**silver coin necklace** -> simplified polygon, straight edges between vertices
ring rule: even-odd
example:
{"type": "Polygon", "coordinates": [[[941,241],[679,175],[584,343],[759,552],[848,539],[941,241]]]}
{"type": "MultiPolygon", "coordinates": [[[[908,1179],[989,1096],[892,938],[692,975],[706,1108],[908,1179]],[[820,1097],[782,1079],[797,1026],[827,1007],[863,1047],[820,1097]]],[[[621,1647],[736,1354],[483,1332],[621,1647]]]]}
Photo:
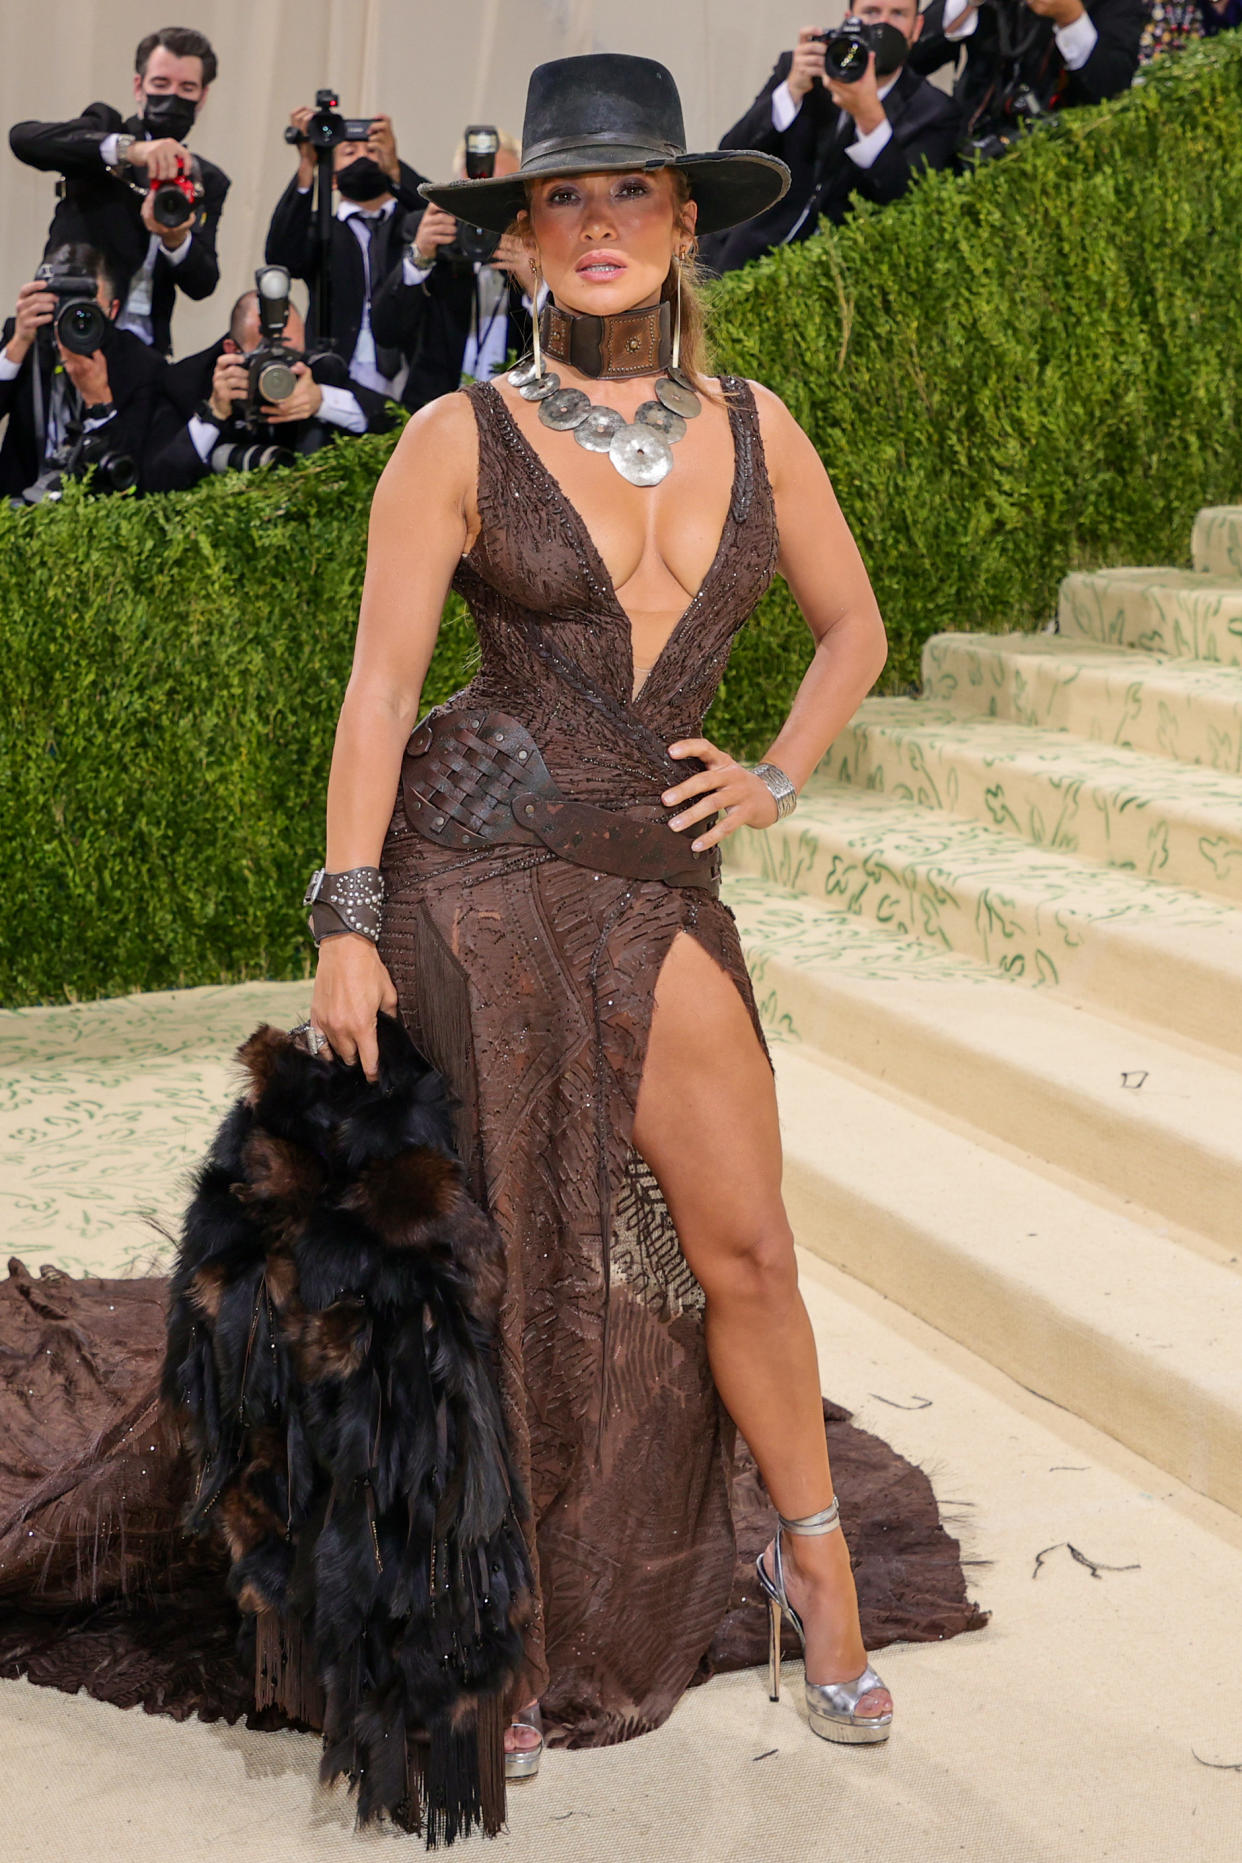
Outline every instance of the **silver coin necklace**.
{"type": "MultiPolygon", "coordinates": [[[[606,453],[617,472],[632,485],[653,486],[665,479],[673,464],[673,447],[685,434],[688,421],[701,413],[701,402],[691,377],[680,366],[681,309],[680,270],[678,266],[675,317],[669,358],[655,383],[652,398],[640,404],[631,422],[611,406],[595,403],[582,389],[561,386],[560,377],[547,368],[544,344],[554,326],[565,345],[564,360],[573,354],[572,326],[564,313],[547,307],[533,325],[531,357],[510,370],[507,379],[525,400],[537,403],[540,422],[554,431],[572,432],[577,443],[591,452],[606,453]]],[[[608,352],[608,325],[634,319],[637,313],[619,313],[616,318],[589,319],[591,327],[603,332],[593,352],[600,359],[608,352]]],[[[592,369],[584,356],[575,356],[573,364],[585,373],[633,375],[636,369],[592,369]]],[[[632,335],[624,347],[637,350],[640,341],[632,335]]],[[[669,342],[665,323],[662,343],[669,342]]]]}

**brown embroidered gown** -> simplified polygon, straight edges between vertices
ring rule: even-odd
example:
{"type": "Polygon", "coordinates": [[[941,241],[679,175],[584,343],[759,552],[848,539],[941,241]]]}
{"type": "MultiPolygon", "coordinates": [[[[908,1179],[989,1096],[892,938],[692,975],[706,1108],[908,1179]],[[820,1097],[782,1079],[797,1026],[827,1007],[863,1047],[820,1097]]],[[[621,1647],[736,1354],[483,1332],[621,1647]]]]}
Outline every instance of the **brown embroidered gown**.
{"type": "MultiPolygon", "coordinates": [[[[739,1450],[713,1387],[703,1341],[703,1293],[687,1268],[658,1186],[629,1142],[658,972],[675,936],[685,930],[734,980],[763,1042],[733,915],[711,892],[596,874],[537,847],[454,852],[413,834],[396,808],[383,847],[387,898],[382,949],[411,1032],[445,1074],[459,1105],[459,1144],[475,1191],[498,1223],[508,1256],[500,1367],[509,1424],[530,1499],[538,1598],[528,1645],[528,1692],[540,1694],[554,1743],[614,1742],[658,1726],[692,1679],[762,1659],[765,1624],[745,1575],[774,1522],[752,1462],[739,1450]]],[[[223,1587],[222,1557],[180,1536],[186,1463],[154,1430],[165,1280],[76,1280],[52,1270],[34,1280],[16,1260],[0,1293],[0,1584],[0,1672],[180,1716],[248,1714],[251,1676],[233,1653],[236,1612],[223,1587]]],[[[479,702],[514,715],[531,731],[559,788],[575,799],[666,821],[660,792],[699,765],[669,759],[667,745],[698,732],[738,631],[774,575],[778,536],[755,404],[747,384],[724,377],[735,456],[731,501],[714,561],[635,698],[630,624],[583,522],[489,385],[467,389],[478,422],[480,536],[454,578],[474,613],[483,658],[475,679],[443,707],[479,702]]],[[[825,1403],[834,1472],[848,1510],[864,1634],[869,1645],[946,1637],[983,1625],[925,1474],[825,1403]]]]}
{"type": "MultiPolygon", "coordinates": [[[[541,1610],[530,1638],[530,1669],[547,1714],[589,1741],[617,1740],[659,1724],[690,1680],[727,1609],[735,1561],[727,1475],[732,1444],[704,1355],[702,1292],[687,1267],[657,1184],[629,1142],[658,972],[678,931],[694,936],[734,980],[764,1041],[731,911],[710,892],[592,873],[541,848],[442,849],[410,831],[398,808],[384,844],[385,928],[381,946],[412,1034],[442,1069],[462,1105],[460,1141],[475,1187],[503,1231],[509,1275],[501,1354],[510,1425],[530,1487],[541,1610]]],[[[467,389],[478,424],[478,538],[453,580],[475,617],[482,658],[476,678],[441,708],[479,704],[512,714],[531,731],[561,791],[579,800],[665,822],[661,791],[702,765],[668,757],[670,743],[699,733],[737,633],[776,572],[777,528],[754,398],[746,382],[725,378],[735,457],[731,502],[714,561],[634,699],[630,623],[583,521],[489,384],[467,389]]]]}

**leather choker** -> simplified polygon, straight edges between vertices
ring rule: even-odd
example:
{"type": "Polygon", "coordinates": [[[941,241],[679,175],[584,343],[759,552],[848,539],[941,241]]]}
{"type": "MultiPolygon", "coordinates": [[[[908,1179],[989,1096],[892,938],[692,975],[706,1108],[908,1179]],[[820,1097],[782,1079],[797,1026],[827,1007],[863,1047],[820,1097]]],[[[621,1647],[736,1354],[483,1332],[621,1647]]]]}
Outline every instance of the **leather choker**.
{"type": "Polygon", "coordinates": [[[545,305],[540,318],[540,338],[544,351],[551,358],[595,379],[634,377],[667,369],[672,357],[672,316],[670,303],[666,299],[658,304],[605,316],[565,312],[550,302],[545,305]]]}

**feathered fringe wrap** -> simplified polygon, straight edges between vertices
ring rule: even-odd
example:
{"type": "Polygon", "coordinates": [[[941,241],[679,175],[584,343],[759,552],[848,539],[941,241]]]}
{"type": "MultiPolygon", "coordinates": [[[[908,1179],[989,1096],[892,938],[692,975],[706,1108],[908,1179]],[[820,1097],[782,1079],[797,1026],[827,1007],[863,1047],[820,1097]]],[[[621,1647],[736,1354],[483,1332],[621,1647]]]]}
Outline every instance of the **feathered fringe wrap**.
{"type": "Polygon", "coordinates": [[[531,1580],[519,1517],[525,1508],[505,1437],[490,1348],[503,1278],[499,1237],[464,1187],[442,1084],[392,1018],[380,1016],[380,1080],[305,1051],[295,1036],[263,1026],[238,1051],[251,1083],[224,1122],[195,1186],[171,1286],[162,1397],[175,1410],[198,1473],[187,1529],[222,1531],[231,1558],[230,1591],[255,1622],[256,1706],[273,1703],[323,1731],[322,1779],[349,1778],[362,1824],[385,1815],[437,1845],[479,1825],[490,1834],[503,1825],[505,1697],[520,1667],[531,1580]]]}

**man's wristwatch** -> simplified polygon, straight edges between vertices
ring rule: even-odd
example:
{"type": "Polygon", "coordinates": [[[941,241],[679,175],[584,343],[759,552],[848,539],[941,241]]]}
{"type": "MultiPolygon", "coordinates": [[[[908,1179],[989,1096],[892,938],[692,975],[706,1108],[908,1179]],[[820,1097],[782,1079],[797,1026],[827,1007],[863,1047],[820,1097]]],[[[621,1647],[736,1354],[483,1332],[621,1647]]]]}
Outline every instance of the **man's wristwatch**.
{"type": "Polygon", "coordinates": [[[116,412],[115,403],[111,400],[107,400],[84,407],[82,411],[82,422],[102,420],[111,416],[116,412]]]}
{"type": "Polygon", "coordinates": [[[223,426],[225,417],[218,415],[213,408],[209,398],[204,398],[195,409],[195,418],[214,425],[219,429],[223,426]]]}
{"type": "Polygon", "coordinates": [[[111,166],[111,171],[118,179],[127,179],[130,165],[126,160],[128,151],[138,138],[130,133],[117,134],[115,149],[115,158],[111,166]]]}

